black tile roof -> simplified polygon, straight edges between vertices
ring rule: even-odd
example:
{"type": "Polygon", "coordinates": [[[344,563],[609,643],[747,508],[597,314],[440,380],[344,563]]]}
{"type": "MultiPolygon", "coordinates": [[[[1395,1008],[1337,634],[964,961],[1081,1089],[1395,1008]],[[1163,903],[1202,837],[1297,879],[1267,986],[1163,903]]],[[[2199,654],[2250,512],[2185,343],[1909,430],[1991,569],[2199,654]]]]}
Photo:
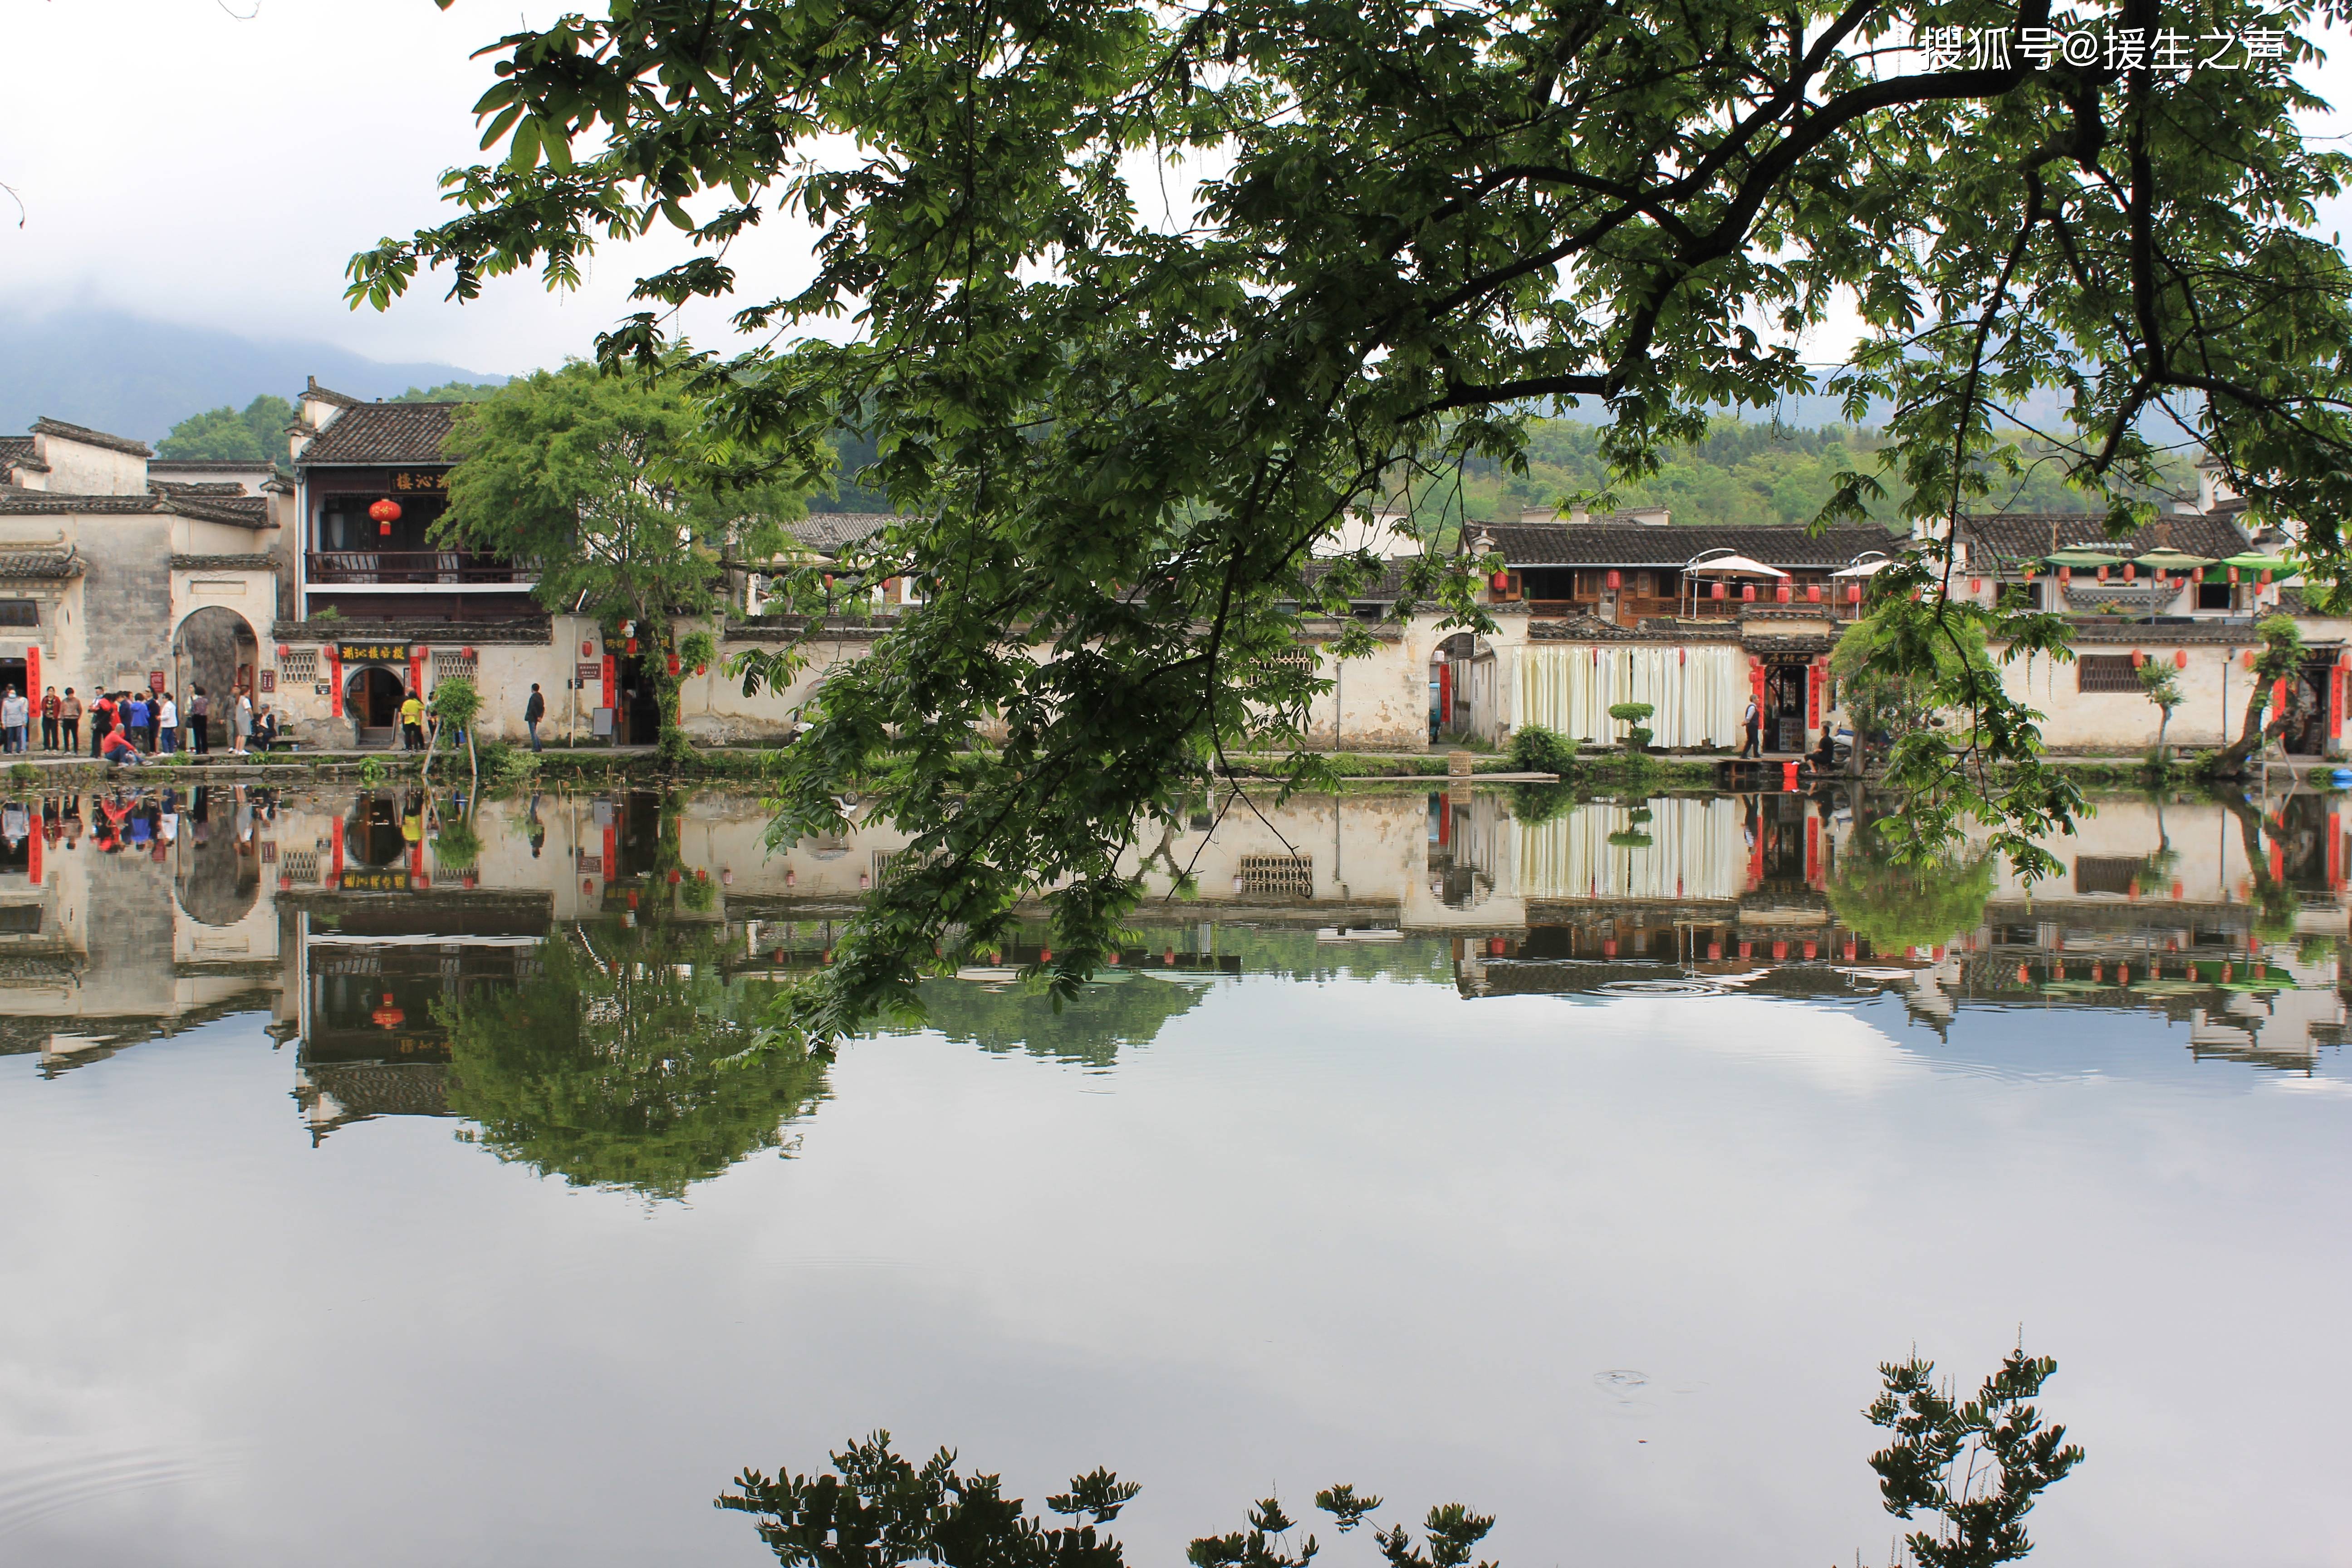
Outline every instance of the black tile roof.
{"type": "Polygon", "coordinates": [[[32,428],[36,434],[53,436],[143,458],[152,457],[152,451],[145,443],[44,416],[37,418],[32,428]]]}
{"type": "Polygon", "coordinates": [[[342,466],[379,466],[392,464],[446,464],[453,461],[443,452],[443,444],[451,430],[455,411],[461,405],[454,403],[378,404],[347,405],[310,444],[296,461],[298,467],[342,466]]]}
{"type": "Polygon", "coordinates": [[[28,462],[34,458],[35,448],[32,437],[0,437],[0,465],[15,462],[28,462]]]}
{"type": "Polygon", "coordinates": [[[822,555],[835,555],[859,543],[881,529],[899,520],[892,514],[845,512],[816,512],[786,525],[786,531],[806,548],[822,555]]]}
{"type": "Polygon", "coordinates": [[[151,478],[149,488],[160,493],[184,497],[243,498],[248,493],[243,485],[233,481],[200,481],[157,479],[151,478]]]}
{"type": "Polygon", "coordinates": [[[0,515],[148,515],[166,513],[253,529],[269,526],[266,497],[191,496],[158,490],[138,495],[84,495],[26,489],[0,489],[0,515]]]}
{"type": "Polygon", "coordinates": [[[191,554],[174,553],[169,560],[173,570],[259,570],[278,571],[282,564],[278,557],[265,553],[234,554],[191,554]]]}
{"type": "Polygon", "coordinates": [[[552,622],[545,616],[499,620],[337,617],[278,623],[274,633],[278,641],[295,644],[372,641],[402,641],[445,647],[470,644],[546,646],[552,642],[552,622]]]}
{"type": "Polygon", "coordinates": [[[63,547],[0,551],[0,579],[26,580],[56,580],[84,575],[84,563],[73,550],[63,547]]]}
{"type": "Polygon", "coordinates": [[[1557,565],[1679,568],[1701,552],[1727,548],[1780,569],[1841,567],[1866,550],[1897,552],[1906,538],[1876,527],[1839,528],[1815,534],[1801,526],[1763,525],[1741,527],[1621,525],[1609,523],[1549,524],[1470,522],[1463,528],[1464,550],[1482,531],[1491,536],[1509,569],[1557,565]]]}
{"type": "Polygon", "coordinates": [[[2189,554],[2222,558],[2246,551],[2249,542],[2229,517],[2219,514],[2171,514],[2120,540],[2108,537],[2103,513],[2000,513],[1963,515],[1959,538],[1968,545],[1973,564],[1988,564],[1983,556],[2005,563],[2042,556],[2059,549],[2102,548],[2136,555],[2164,545],[2189,554]]]}
{"type": "Polygon", "coordinates": [[[346,409],[368,405],[362,399],[331,390],[320,385],[312,375],[306,378],[306,388],[298,396],[297,402],[304,400],[318,401],[346,409]]]}

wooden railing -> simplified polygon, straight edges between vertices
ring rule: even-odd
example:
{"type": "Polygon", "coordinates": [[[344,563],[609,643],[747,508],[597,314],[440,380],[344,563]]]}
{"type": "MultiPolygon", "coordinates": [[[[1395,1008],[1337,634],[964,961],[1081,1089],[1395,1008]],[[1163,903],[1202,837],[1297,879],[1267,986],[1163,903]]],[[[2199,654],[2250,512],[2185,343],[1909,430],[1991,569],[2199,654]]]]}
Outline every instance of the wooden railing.
{"type": "Polygon", "coordinates": [[[536,580],[535,563],[490,553],[443,550],[430,551],[313,552],[308,555],[308,579],[310,585],[529,584],[536,580]]]}

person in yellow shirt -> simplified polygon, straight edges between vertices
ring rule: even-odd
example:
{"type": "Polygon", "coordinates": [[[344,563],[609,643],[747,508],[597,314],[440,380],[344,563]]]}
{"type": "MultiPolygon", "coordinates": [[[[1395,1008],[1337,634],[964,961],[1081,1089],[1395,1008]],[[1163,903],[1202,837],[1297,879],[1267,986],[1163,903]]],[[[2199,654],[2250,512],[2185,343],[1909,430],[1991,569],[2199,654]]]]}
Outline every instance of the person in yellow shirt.
{"type": "Polygon", "coordinates": [[[425,740],[423,731],[424,704],[415,692],[411,691],[405,697],[399,709],[399,718],[402,728],[404,749],[413,752],[424,749],[425,740]]]}

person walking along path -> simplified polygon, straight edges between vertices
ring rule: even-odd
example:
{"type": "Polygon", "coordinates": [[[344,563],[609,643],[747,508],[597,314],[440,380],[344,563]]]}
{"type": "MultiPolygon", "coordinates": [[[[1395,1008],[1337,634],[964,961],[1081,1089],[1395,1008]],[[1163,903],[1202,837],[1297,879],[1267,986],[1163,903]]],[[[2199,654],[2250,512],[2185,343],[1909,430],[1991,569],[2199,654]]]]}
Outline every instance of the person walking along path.
{"type": "Polygon", "coordinates": [[[67,687],[60,705],[59,715],[62,749],[70,753],[79,752],[80,742],[80,721],[85,708],[72,687],[67,687]]]}

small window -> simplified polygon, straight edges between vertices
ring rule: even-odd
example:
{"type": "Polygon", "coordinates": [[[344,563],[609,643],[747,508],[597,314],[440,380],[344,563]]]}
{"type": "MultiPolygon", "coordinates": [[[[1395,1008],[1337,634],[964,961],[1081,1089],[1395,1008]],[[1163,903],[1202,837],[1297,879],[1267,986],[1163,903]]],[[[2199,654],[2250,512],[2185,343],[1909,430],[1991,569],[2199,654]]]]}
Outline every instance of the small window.
{"type": "Polygon", "coordinates": [[[30,600],[0,600],[0,626],[36,626],[39,625],[37,602],[30,600]]]}
{"type": "Polygon", "coordinates": [[[2142,859],[2133,857],[2081,856],[2075,861],[2075,890],[2078,896],[2105,895],[2129,896],[2134,890],[2144,864],[2142,859]]]}
{"type": "Polygon", "coordinates": [[[2200,610],[2216,610],[2226,611],[2232,608],[2232,586],[2226,582],[2213,583],[2200,583],[2198,589],[2197,607],[2200,610]]]}
{"type": "Polygon", "coordinates": [[[2084,655],[2077,658],[2078,690],[2084,693],[2138,693],[2142,690],[2136,668],[2129,655],[2084,655]]]}
{"type": "Polygon", "coordinates": [[[1241,875],[1244,892],[1311,898],[1313,894],[1312,857],[1302,856],[1245,855],[1241,858],[1241,875]]]}

